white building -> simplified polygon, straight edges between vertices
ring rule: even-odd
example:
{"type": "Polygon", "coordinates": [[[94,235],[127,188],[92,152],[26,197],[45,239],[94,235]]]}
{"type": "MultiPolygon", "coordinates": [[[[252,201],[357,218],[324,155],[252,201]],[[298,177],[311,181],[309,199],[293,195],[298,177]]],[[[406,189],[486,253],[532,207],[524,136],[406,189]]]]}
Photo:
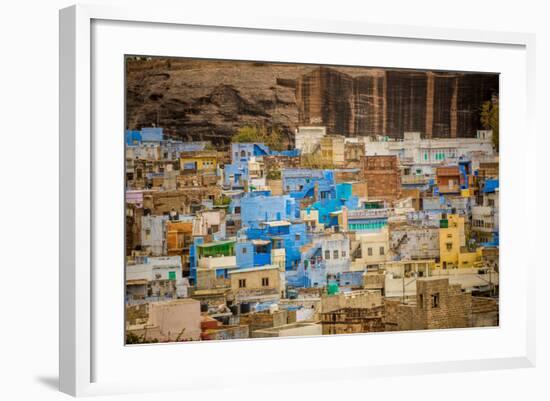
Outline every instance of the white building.
{"type": "Polygon", "coordinates": [[[314,152],[320,145],[321,139],[326,136],[326,127],[305,126],[307,127],[300,127],[296,130],[295,135],[295,148],[300,150],[302,154],[309,154],[314,152]]]}
{"type": "Polygon", "coordinates": [[[152,256],[159,256],[167,253],[165,229],[166,230],[165,222],[169,217],[164,215],[160,216],[147,215],[141,217],[141,243],[142,249],[149,253],[152,256]]]}
{"type": "Polygon", "coordinates": [[[462,156],[470,157],[475,154],[477,157],[482,156],[493,156],[494,152],[492,140],[492,131],[480,130],[477,134],[476,138],[430,138],[432,139],[421,138],[421,132],[404,132],[404,140],[397,140],[390,138],[381,136],[375,139],[370,137],[355,138],[345,139],[349,142],[363,142],[365,146],[365,156],[386,155],[394,155],[399,157],[402,164],[419,165],[434,165],[454,163],[462,156]]]}
{"type": "MultiPolygon", "coordinates": [[[[180,256],[163,256],[161,257],[138,257],[134,264],[127,264],[126,269],[126,275],[127,293],[135,295],[139,293],[145,296],[154,294],[147,294],[147,288],[156,287],[153,282],[162,283],[162,292],[165,293],[175,291],[175,295],[179,298],[184,298],[188,296],[188,290],[189,284],[187,279],[182,277],[182,261],[180,256]],[[171,286],[164,285],[171,283],[171,286]]],[[[159,288],[152,292],[159,293],[159,288]]]]}

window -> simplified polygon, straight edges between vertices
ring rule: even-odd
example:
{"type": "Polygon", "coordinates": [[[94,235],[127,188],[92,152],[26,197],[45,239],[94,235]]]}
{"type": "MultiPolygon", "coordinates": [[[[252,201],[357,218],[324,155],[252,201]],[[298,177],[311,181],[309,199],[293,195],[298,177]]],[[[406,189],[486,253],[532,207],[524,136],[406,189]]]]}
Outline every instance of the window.
{"type": "Polygon", "coordinates": [[[384,255],[385,253],[384,247],[383,246],[379,248],[379,251],[380,255],[384,255]]]}
{"type": "Polygon", "coordinates": [[[168,275],[168,279],[172,281],[176,280],[176,272],[174,271],[170,271],[168,275]]]}
{"type": "Polygon", "coordinates": [[[372,256],[373,254],[372,248],[369,247],[368,250],[368,256],[372,256]]]}
{"type": "Polygon", "coordinates": [[[447,251],[451,251],[452,249],[452,243],[446,243],[446,247],[447,251]]]}
{"type": "Polygon", "coordinates": [[[346,256],[346,251],[342,251],[342,258],[345,258],[346,256]]]}
{"type": "Polygon", "coordinates": [[[242,254],[246,254],[247,253],[247,249],[246,248],[242,248],[242,254]]]}
{"type": "Polygon", "coordinates": [[[339,258],[339,254],[338,250],[334,250],[333,253],[333,257],[334,259],[338,259],[339,258]]]}
{"type": "Polygon", "coordinates": [[[300,234],[296,234],[295,237],[295,241],[300,241],[300,234]]]}
{"type": "Polygon", "coordinates": [[[422,308],[423,308],[423,294],[420,294],[419,297],[419,307],[422,308]]]}
{"type": "Polygon", "coordinates": [[[327,250],[325,252],[325,260],[329,260],[330,258],[330,252],[331,251],[327,250]]]}
{"type": "Polygon", "coordinates": [[[265,277],[263,278],[262,279],[262,286],[264,287],[268,287],[269,285],[269,278],[265,277]]]}
{"type": "Polygon", "coordinates": [[[246,288],[246,279],[239,279],[238,284],[239,284],[239,288],[246,288]]]}
{"type": "Polygon", "coordinates": [[[440,305],[440,297],[439,293],[436,293],[431,295],[431,304],[432,308],[438,308],[440,305]]]}

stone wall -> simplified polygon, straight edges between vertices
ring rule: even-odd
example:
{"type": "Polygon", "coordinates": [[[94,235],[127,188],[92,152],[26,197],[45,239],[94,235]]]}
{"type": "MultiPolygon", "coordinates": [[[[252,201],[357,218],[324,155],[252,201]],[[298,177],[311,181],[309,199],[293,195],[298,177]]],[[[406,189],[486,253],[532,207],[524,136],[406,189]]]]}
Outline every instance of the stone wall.
{"type": "Polygon", "coordinates": [[[327,126],[327,133],[348,136],[360,136],[384,134],[401,139],[404,131],[420,131],[428,137],[463,136],[473,137],[480,127],[478,107],[500,89],[498,74],[440,72],[352,67],[322,67],[315,65],[155,58],[151,60],[127,60],[126,119],[131,130],[156,124],[173,133],[173,137],[185,140],[210,140],[216,144],[227,144],[235,131],[244,124],[279,126],[285,135],[285,144],[292,144],[294,130],[301,125],[327,126]]]}
{"type": "Polygon", "coordinates": [[[240,324],[248,326],[250,332],[261,329],[282,326],[288,323],[288,313],[285,309],[280,311],[276,311],[272,313],[268,312],[263,312],[244,314],[240,316],[240,324]]]}
{"type": "Polygon", "coordinates": [[[347,334],[358,333],[379,332],[384,331],[385,327],[384,318],[384,305],[368,308],[343,308],[321,314],[322,335],[333,334],[347,334]]]}
{"type": "Polygon", "coordinates": [[[217,199],[221,197],[221,189],[217,187],[212,186],[208,187],[200,187],[186,188],[178,191],[156,192],[145,196],[144,203],[147,199],[146,198],[151,197],[151,212],[155,215],[162,215],[170,212],[172,209],[182,214],[188,214],[192,212],[192,205],[200,206],[202,201],[208,199],[217,199]]]}
{"type": "Polygon", "coordinates": [[[397,156],[367,156],[362,158],[362,169],[363,177],[367,182],[369,199],[395,200],[401,196],[401,176],[398,164],[397,156]]]}
{"type": "Polygon", "coordinates": [[[352,292],[323,296],[321,299],[321,310],[323,313],[345,308],[370,308],[382,305],[382,297],[380,291],[352,291],[352,292]]]}
{"type": "Polygon", "coordinates": [[[202,339],[205,340],[218,340],[241,339],[250,338],[249,325],[242,325],[226,326],[222,326],[214,330],[208,330],[203,332],[202,339]]]}
{"type": "Polygon", "coordinates": [[[479,106],[499,90],[498,76],[494,74],[474,74],[404,70],[365,69],[362,73],[354,76],[333,68],[319,67],[318,69],[303,75],[297,80],[296,99],[299,110],[300,125],[325,125],[329,134],[338,134],[347,136],[386,135],[396,138],[402,138],[404,132],[422,132],[427,138],[436,137],[474,137],[477,130],[482,128],[479,121],[479,106]]]}
{"type": "Polygon", "coordinates": [[[470,327],[493,327],[499,325],[499,317],[498,304],[497,300],[491,298],[479,297],[472,297],[472,308],[470,318],[470,327]]]}
{"type": "Polygon", "coordinates": [[[416,304],[403,304],[398,306],[398,330],[413,330],[459,328],[470,327],[471,321],[470,317],[472,309],[472,298],[470,294],[462,293],[460,284],[450,286],[447,278],[417,279],[417,291],[416,304]]]}

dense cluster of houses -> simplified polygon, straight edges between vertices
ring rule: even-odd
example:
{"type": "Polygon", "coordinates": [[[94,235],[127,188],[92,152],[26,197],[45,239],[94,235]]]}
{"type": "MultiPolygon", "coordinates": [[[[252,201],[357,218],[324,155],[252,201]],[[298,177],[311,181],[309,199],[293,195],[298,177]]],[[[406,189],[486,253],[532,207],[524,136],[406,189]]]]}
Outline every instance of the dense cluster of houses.
{"type": "Polygon", "coordinates": [[[384,137],[346,137],[327,134],[325,127],[300,127],[295,134],[293,150],[276,151],[261,143],[233,143],[225,150],[206,142],[183,142],[167,138],[162,128],[152,127],[126,133],[126,318],[127,342],[210,340],[440,328],[491,326],[498,324],[499,162],[490,131],[478,131],[475,138],[425,138],[418,132],[406,132],[401,140],[384,137]]]}

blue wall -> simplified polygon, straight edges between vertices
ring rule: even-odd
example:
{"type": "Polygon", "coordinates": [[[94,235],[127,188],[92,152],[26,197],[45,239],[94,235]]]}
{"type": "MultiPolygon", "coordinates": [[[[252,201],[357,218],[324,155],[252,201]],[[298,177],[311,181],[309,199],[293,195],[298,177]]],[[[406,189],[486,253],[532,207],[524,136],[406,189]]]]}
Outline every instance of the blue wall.
{"type": "Polygon", "coordinates": [[[163,139],[163,128],[159,127],[144,127],[146,128],[142,128],[141,133],[143,143],[144,142],[161,142],[163,139]]]}
{"type": "Polygon", "coordinates": [[[487,179],[485,182],[483,189],[483,193],[491,193],[495,192],[496,189],[499,188],[499,180],[497,179],[487,179]]]}
{"type": "Polygon", "coordinates": [[[135,146],[141,144],[142,139],[141,135],[141,131],[135,130],[126,130],[125,135],[125,141],[127,146],[135,146]]]}
{"type": "Polygon", "coordinates": [[[298,266],[301,258],[301,253],[300,248],[309,242],[309,236],[306,230],[306,223],[292,223],[288,228],[288,233],[284,234],[272,234],[267,226],[250,228],[245,229],[246,235],[248,239],[257,239],[270,240],[274,237],[280,238],[284,245],[286,257],[286,262],[285,266],[286,270],[290,270],[298,266]]]}
{"type": "Polygon", "coordinates": [[[190,265],[190,278],[195,281],[193,282],[196,284],[197,273],[198,261],[197,254],[198,256],[197,250],[197,246],[203,244],[204,240],[200,237],[194,239],[193,244],[190,248],[190,253],[189,257],[190,265]]]}
{"type": "Polygon", "coordinates": [[[294,198],[300,199],[314,196],[314,191],[315,183],[318,183],[319,195],[322,198],[330,198],[335,196],[335,187],[334,172],[331,170],[309,169],[282,169],[282,177],[283,191],[290,194],[294,198]]]}
{"type": "Polygon", "coordinates": [[[293,220],[296,216],[296,204],[294,200],[288,196],[261,196],[246,196],[240,200],[242,226],[254,227],[258,227],[258,223],[267,221],[288,220],[293,220]]]}

